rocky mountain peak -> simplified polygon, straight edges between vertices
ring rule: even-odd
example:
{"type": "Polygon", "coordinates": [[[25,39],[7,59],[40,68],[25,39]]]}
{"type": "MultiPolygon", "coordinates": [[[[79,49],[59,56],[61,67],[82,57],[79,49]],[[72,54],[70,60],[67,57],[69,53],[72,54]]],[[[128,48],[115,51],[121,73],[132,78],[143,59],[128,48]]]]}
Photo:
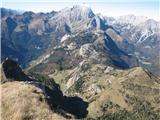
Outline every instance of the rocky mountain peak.
{"type": "Polygon", "coordinates": [[[65,17],[67,17],[72,20],[72,19],[78,21],[94,17],[94,14],[92,10],[90,10],[92,9],[84,5],[75,5],[71,8],[67,8],[63,9],[60,11],[58,16],[65,17]]]}
{"type": "Polygon", "coordinates": [[[145,30],[149,30],[153,32],[159,32],[160,28],[160,22],[158,22],[152,19],[149,19],[147,20],[143,23],[138,26],[142,28],[141,29],[145,30]]]}
{"type": "Polygon", "coordinates": [[[80,5],[76,5],[71,8],[73,11],[78,11],[78,9],[80,13],[81,12],[83,14],[88,16],[88,18],[92,18],[94,15],[94,14],[91,8],[88,6],[84,4],[80,5]]]}
{"type": "Polygon", "coordinates": [[[129,15],[126,15],[118,17],[118,22],[121,23],[127,23],[135,25],[135,26],[146,21],[148,18],[144,16],[136,16],[132,14],[127,14],[129,15]]]}

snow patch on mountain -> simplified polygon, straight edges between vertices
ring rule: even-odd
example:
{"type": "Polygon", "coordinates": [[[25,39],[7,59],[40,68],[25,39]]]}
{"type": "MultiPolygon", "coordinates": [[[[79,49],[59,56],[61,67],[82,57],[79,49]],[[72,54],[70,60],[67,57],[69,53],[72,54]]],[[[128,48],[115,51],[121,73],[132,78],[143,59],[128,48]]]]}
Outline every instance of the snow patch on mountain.
{"type": "Polygon", "coordinates": [[[68,39],[70,36],[69,34],[65,34],[61,39],[61,43],[68,39]]]}

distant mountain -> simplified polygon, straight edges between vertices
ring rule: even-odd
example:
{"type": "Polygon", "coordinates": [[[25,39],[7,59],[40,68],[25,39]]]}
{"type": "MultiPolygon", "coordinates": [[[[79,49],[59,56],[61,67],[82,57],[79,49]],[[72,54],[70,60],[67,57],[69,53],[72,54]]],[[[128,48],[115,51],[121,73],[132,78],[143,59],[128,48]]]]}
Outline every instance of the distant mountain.
{"type": "Polygon", "coordinates": [[[136,25],[134,26],[141,24],[139,23],[143,23],[148,20],[148,18],[144,16],[136,16],[132,14],[127,15],[118,17],[117,22],[119,22],[121,24],[126,23],[136,25]]]}
{"type": "MultiPolygon", "coordinates": [[[[70,39],[73,36],[77,36],[84,33],[84,34],[88,33],[97,37],[89,39],[92,39],[89,41],[84,40],[87,39],[91,36],[81,35],[85,37],[81,39],[82,44],[77,42],[75,46],[75,41],[70,42],[69,47],[76,47],[76,50],[80,48],[84,43],[89,43],[94,44],[94,41],[98,41],[98,39],[104,39],[102,43],[104,48],[103,54],[109,54],[106,56],[110,59],[109,63],[117,64],[118,68],[121,64],[123,67],[121,68],[128,68],[123,66],[124,65],[130,67],[139,65],[132,61],[135,57],[139,60],[139,64],[144,67],[150,70],[154,73],[158,74],[159,69],[157,66],[158,62],[157,51],[159,51],[159,47],[157,45],[159,42],[158,36],[159,28],[159,22],[147,18],[142,16],[136,16],[132,15],[122,16],[116,19],[109,17],[105,17],[100,14],[93,13],[92,9],[84,5],[76,5],[71,8],[65,8],[57,12],[53,11],[49,13],[41,13],[25,12],[22,14],[12,14],[8,16],[8,13],[2,17],[2,60],[9,57],[18,61],[23,67],[27,67],[31,63],[34,61],[38,61],[41,57],[54,51],[55,48],[64,48],[64,42],[65,36],[71,36],[66,39],[70,39]],[[150,49],[152,43],[152,48],[149,53],[145,54],[146,49],[150,49]],[[145,49],[143,43],[145,40],[145,49]],[[156,58],[153,62],[152,58],[156,58]],[[98,36],[104,36],[99,38],[98,36]],[[109,40],[111,42],[105,42],[109,40]],[[122,62],[117,62],[117,60],[122,62]],[[152,37],[152,40],[149,39],[152,37]]],[[[77,41],[77,37],[73,39],[77,41]]]]}
{"type": "Polygon", "coordinates": [[[20,11],[16,10],[8,9],[4,8],[0,8],[1,13],[1,17],[5,17],[10,16],[19,15],[23,13],[23,11],[18,10],[20,11]]]}
{"type": "Polygon", "coordinates": [[[84,5],[76,5],[71,8],[67,8],[63,9],[59,12],[59,15],[58,13],[56,17],[53,18],[59,17],[63,17],[68,18],[66,20],[74,22],[75,21],[85,20],[89,18],[91,18],[95,16],[92,10],[90,10],[92,9],[84,5]]]}
{"type": "MultiPolygon", "coordinates": [[[[9,57],[13,58],[19,61],[19,63],[25,66],[29,62],[46,52],[52,48],[61,45],[60,39],[66,34],[71,34],[75,35],[80,32],[87,31],[85,30],[92,31],[93,31],[93,34],[96,34],[95,30],[105,30],[107,27],[106,23],[105,25],[105,20],[102,16],[94,14],[91,9],[85,6],[80,6],[76,5],[78,6],[74,6],[71,8],[66,8],[58,12],[53,12],[45,14],[42,13],[36,14],[32,12],[25,12],[21,15],[17,15],[12,17],[3,18],[2,21],[2,58],[9,57]],[[93,30],[88,30],[88,29],[92,29],[93,30]]],[[[103,43],[108,45],[109,48],[111,46],[108,44],[115,45],[113,42],[105,33],[102,35],[106,40],[105,36],[109,39],[110,39],[111,43],[103,43]]],[[[123,54],[126,56],[128,56],[116,48],[113,52],[118,55],[119,53],[123,54]]],[[[83,39],[81,41],[84,45],[83,40],[86,44],[88,42],[83,39]]],[[[115,63],[120,66],[122,64],[121,63],[115,63]]],[[[125,66],[131,66],[126,63],[122,63],[127,65],[125,66]]],[[[82,44],[77,45],[81,47],[82,44]]],[[[94,40],[89,40],[92,41],[96,41],[94,40]]],[[[116,60],[112,60],[114,61],[116,62],[116,60]]],[[[85,36],[88,37],[90,36],[85,36]]],[[[113,48],[114,50],[114,45],[113,48]]],[[[105,54],[107,53],[102,53],[105,54]]]]}
{"type": "Polygon", "coordinates": [[[160,40],[159,33],[159,22],[143,17],[139,17],[131,15],[117,19],[96,14],[89,7],[82,5],[76,5],[71,8],[66,8],[59,11],[54,11],[47,13],[24,12],[23,14],[5,14],[1,19],[1,28],[2,57],[1,74],[2,78],[1,82],[2,90],[2,118],[17,120],[18,119],[48,119],[52,120],[59,119],[65,120],[68,119],[101,120],[134,120],[138,119],[143,120],[156,120],[160,119],[159,113],[160,109],[159,105],[160,99],[159,90],[160,78],[155,74],[159,74],[159,44],[160,40]]]}
{"type": "Polygon", "coordinates": [[[113,38],[119,47],[120,48],[125,51],[129,54],[135,55],[139,60],[139,63],[144,67],[156,74],[159,75],[160,68],[159,65],[159,56],[158,54],[160,50],[158,46],[158,45],[160,42],[159,36],[160,26],[160,22],[158,22],[152,19],[147,19],[144,17],[138,17],[130,15],[129,18],[125,16],[124,17],[120,17],[121,19],[114,20],[111,25],[118,33],[118,34],[109,31],[108,34],[110,34],[113,38]],[[139,23],[137,22],[138,20],[139,22],[139,23]],[[136,22],[137,24],[134,23],[136,22]]]}

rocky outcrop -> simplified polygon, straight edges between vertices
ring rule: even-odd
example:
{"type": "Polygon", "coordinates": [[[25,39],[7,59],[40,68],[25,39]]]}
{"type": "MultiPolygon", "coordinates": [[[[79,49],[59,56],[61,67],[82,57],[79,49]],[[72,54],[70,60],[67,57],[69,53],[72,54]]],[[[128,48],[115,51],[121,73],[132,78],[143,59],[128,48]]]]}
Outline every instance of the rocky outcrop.
{"type": "Polygon", "coordinates": [[[93,44],[88,44],[90,43],[86,44],[85,44],[81,46],[79,53],[83,58],[89,59],[93,59],[97,60],[99,56],[98,52],[96,52],[96,51],[93,44]]]}
{"type": "Polygon", "coordinates": [[[25,74],[21,68],[18,64],[18,63],[12,60],[7,58],[4,62],[3,60],[2,67],[2,75],[3,75],[5,79],[2,80],[2,82],[11,81],[15,81],[13,80],[20,81],[27,81],[28,80],[29,82],[30,78],[26,75],[25,74]]]}
{"type": "Polygon", "coordinates": [[[46,77],[43,75],[34,74],[30,77],[27,76],[16,62],[10,59],[6,59],[2,64],[2,83],[3,81],[2,88],[2,96],[3,102],[2,109],[3,118],[8,118],[8,119],[13,117],[14,120],[19,119],[23,119],[23,117],[26,117],[32,120],[37,119],[42,119],[40,118],[46,119],[50,119],[52,120],[62,118],[62,119],[75,118],[77,119],[86,117],[88,113],[87,109],[88,105],[88,103],[82,100],[84,99],[81,98],[76,96],[72,97],[63,95],[62,91],[60,89],[59,85],[55,83],[53,79],[46,77]],[[38,102],[38,106],[42,109],[39,112],[42,114],[37,115],[38,109],[37,111],[37,107],[35,107],[38,102]],[[13,108],[11,107],[4,107],[7,105],[14,106],[13,108]],[[6,112],[7,111],[9,111],[9,117],[6,112]],[[25,112],[26,116],[23,116],[23,112],[25,112]],[[23,101],[25,104],[20,105],[23,101]],[[8,91],[6,96],[5,91],[8,91]],[[15,112],[10,112],[14,109],[15,112]],[[20,111],[16,112],[15,109],[20,111]],[[19,114],[16,117],[15,114],[19,114]],[[45,115],[48,114],[46,118],[45,115]],[[31,111],[34,109],[34,112],[31,111]],[[8,90],[13,89],[10,91],[8,90]],[[14,101],[14,103],[11,102],[14,101]]]}

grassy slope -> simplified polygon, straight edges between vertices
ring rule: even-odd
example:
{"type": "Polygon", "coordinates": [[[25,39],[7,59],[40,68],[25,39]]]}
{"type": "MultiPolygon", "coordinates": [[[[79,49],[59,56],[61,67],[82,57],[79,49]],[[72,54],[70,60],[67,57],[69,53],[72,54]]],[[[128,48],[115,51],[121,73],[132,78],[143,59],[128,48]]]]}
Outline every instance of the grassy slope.
{"type": "Polygon", "coordinates": [[[1,93],[2,95],[1,101],[2,103],[2,119],[5,120],[13,120],[32,119],[37,120],[48,119],[56,119],[61,120],[65,119],[61,116],[53,112],[48,105],[46,101],[46,97],[41,89],[32,85],[26,84],[23,82],[9,82],[1,85],[2,89],[1,93]]]}
{"type": "Polygon", "coordinates": [[[128,116],[124,114],[129,114],[128,118],[133,119],[137,116],[137,117],[139,116],[140,117],[136,119],[146,119],[150,120],[150,116],[145,110],[151,113],[152,114],[156,114],[152,116],[154,119],[160,116],[157,115],[158,111],[160,110],[159,106],[157,106],[159,103],[159,97],[160,97],[159,93],[160,89],[159,90],[160,85],[159,82],[160,80],[148,72],[139,67],[126,70],[118,70],[116,69],[106,74],[104,71],[106,67],[104,65],[96,64],[91,64],[87,65],[83,65],[87,67],[81,67],[77,73],[75,73],[75,69],[71,70],[66,70],[50,75],[55,79],[59,81],[59,82],[66,94],[73,95],[78,95],[82,97],[90,103],[88,109],[89,112],[88,117],[91,118],[98,118],[106,115],[111,114],[112,117],[117,115],[128,116]],[[79,78],[70,88],[66,90],[65,87],[69,79],[73,77],[73,73],[80,77],[79,78]],[[134,112],[140,110],[138,109],[142,109],[142,113],[138,112],[136,116],[134,112]],[[88,89],[93,85],[94,86],[92,89],[88,89]],[[97,89],[100,89],[99,92],[97,92],[97,89]],[[122,113],[127,110],[127,113],[122,113]],[[138,105],[142,103],[142,106],[138,105]],[[145,107],[143,108],[140,107],[145,107]]]}

